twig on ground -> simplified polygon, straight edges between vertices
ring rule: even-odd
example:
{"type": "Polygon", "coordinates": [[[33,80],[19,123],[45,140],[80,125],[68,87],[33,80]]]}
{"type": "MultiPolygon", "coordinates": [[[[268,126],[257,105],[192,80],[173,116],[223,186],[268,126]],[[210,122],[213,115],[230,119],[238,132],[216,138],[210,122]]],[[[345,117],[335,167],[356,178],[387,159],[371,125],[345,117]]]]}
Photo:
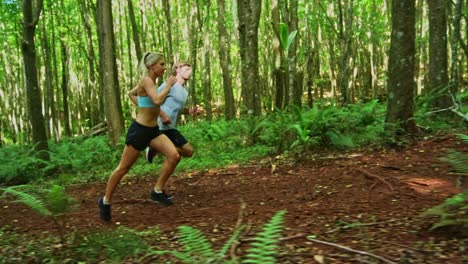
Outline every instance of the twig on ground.
{"type": "Polygon", "coordinates": [[[396,263],[381,256],[375,255],[375,254],[363,251],[356,250],[348,247],[333,243],[307,237],[308,240],[318,243],[335,247],[351,252],[372,257],[380,260],[386,263],[392,264],[396,264],[396,263]]]}
{"type": "MultiPolygon", "coordinates": [[[[234,230],[237,230],[241,225],[243,220],[244,212],[246,208],[246,204],[243,199],[240,199],[240,207],[238,215],[238,218],[234,227],[234,230]]],[[[241,243],[239,239],[238,239],[232,243],[230,250],[230,255],[231,259],[235,259],[237,256],[236,257],[236,252],[238,247],[241,243]]],[[[246,228],[247,229],[243,231],[246,232],[247,232],[249,228],[246,228]]]]}
{"type": "Polygon", "coordinates": [[[394,222],[400,221],[403,219],[391,219],[391,220],[379,222],[363,223],[354,223],[352,227],[346,225],[344,226],[340,226],[338,227],[323,233],[321,234],[327,234],[342,230],[347,229],[355,228],[360,227],[373,226],[377,225],[386,224],[394,222]]]}
{"type": "Polygon", "coordinates": [[[369,172],[363,169],[358,169],[359,172],[363,173],[366,177],[376,179],[381,182],[387,185],[388,188],[393,192],[394,190],[392,185],[380,176],[369,172]]]}

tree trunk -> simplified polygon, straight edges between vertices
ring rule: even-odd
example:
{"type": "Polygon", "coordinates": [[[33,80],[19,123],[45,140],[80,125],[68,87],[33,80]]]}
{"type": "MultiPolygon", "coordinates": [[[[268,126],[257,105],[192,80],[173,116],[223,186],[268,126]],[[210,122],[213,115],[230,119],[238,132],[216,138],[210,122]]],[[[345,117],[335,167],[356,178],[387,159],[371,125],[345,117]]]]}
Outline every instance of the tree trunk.
{"type": "Polygon", "coordinates": [[[119,140],[124,131],[124,124],[120,97],[119,84],[117,76],[117,69],[115,49],[115,40],[113,30],[112,7],[111,0],[98,0],[97,5],[98,19],[98,33],[99,41],[100,63],[100,84],[103,90],[104,104],[104,109],[108,126],[108,133],[110,144],[115,145],[119,140]]]}
{"type": "Polygon", "coordinates": [[[53,86],[53,79],[51,57],[51,52],[49,42],[47,36],[47,31],[44,25],[42,28],[41,45],[43,49],[44,58],[44,62],[45,76],[44,75],[45,94],[46,94],[44,102],[45,116],[45,123],[51,125],[45,128],[49,127],[48,138],[54,138],[56,142],[59,139],[58,136],[56,124],[57,122],[56,108],[55,104],[53,86]]]}
{"type": "Polygon", "coordinates": [[[273,46],[274,56],[273,60],[274,68],[273,73],[274,81],[276,89],[275,94],[275,107],[278,109],[283,109],[285,104],[285,81],[284,79],[285,75],[284,68],[281,72],[281,63],[283,60],[283,52],[280,46],[279,34],[280,30],[280,14],[279,9],[278,0],[272,0],[272,16],[273,38],[273,46]]]}
{"type": "Polygon", "coordinates": [[[339,81],[342,103],[344,105],[349,103],[348,93],[349,87],[348,88],[349,76],[349,60],[351,48],[352,30],[351,30],[353,22],[353,0],[350,3],[346,0],[345,1],[344,5],[342,5],[342,1],[340,0],[338,1],[339,15],[339,33],[340,47],[341,51],[340,56],[339,67],[340,71],[339,76],[340,76],[339,81]]]}
{"type": "Polygon", "coordinates": [[[200,46],[201,38],[198,28],[203,28],[203,21],[201,17],[200,10],[199,0],[196,0],[196,4],[195,8],[192,8],[190,18],[191,16],[190,31],[192,34],[190,41],[190,59],[192,71],[192,76],[190,80],[190,93],[192,100],[192,105],[194,106],[198,104],[198,100],[196,90],[196,82],[197,62],[198,50],[200,46]]]}
{"type": "Polygon", "coordinates": [[[128,0],[127,2],[129,10],[129,15],[132,27],[132,32],[133,40],[137,57],[139,60],[142,56],[141,45],[140,43],[138,27],[136,22],[133,4],[133,2],[132,0],[128,0]]]}
{"type": "MultiPolygon", "coordinates": [[[[297,45],[300,34],[298,33],[295,40],[292,42],[288,52],[289,62],[288,60],[289,70],[289,78],[290,80],[289,84],[292,88],[292,104],[300,107],[302,104],[302,92],[303,94],[300,76],[297,69],[296,65],[297,57],[296,52],[297,54],[297,45]]],[[[289,31],[292,32],[298,30],[298,0],[289,0],[290,4],[289,13],[289,31]]]]}
{"type": "Polygon", "coordinates": [[[450,83],[450,88],[457,93],[459,84],[458,80],[459,76],[458,71],[459,71],[458,64],[458,48],[459,48],[458,44],[461,40],[460,29],[460,24],[462,9],[463,0],[455,0],[454,12],[453,25],[453,35],[451,43],[451,60],[450,83]]]}
{"type": "Polygon", "coordinates": [[[70,117],[70,113],[68,99],[68,57],[67,48],[64,42],[61,38],[60,42],[61,54],[62,71],[61,73],[62,75],[61,86],[62,95],[63,109],[63,118],[64,132],[65,136],[71,136],[70,117]]]}
{"type": "Polygon", "coordinates": [[[259,62],[258,55],[258,33],[259,21],[261,10],[262,1],[260,0],[255,1],[243,0],[239,0],[237,3],[238,10],[240,41],[240,45],[242,76],[242,86],[244,103],[248,114],[252,114],[258,116],[261,112],[259,88],[257,83],[259,79],[258,62],[259,62]]]}
{"type": "Polygon", "coordinates": [[[101,90],[101,86],[96,86],[96,56],[94,44],[92,38],[92,34],[91,19],[90,14],[96,13],[96,10],[85,1],[80,1],[82,4],[82,19],[84,23],[87,40],[87,58],[89,74],[89,81],[85,84],[86,90],[87,98],[89,98],[88,110],[88,114],[90,121],[89,127],[92,127],[100,123],[104,120],[104,115],[102,114],[103,104],[102,94],[101,90]]]}
{"type": "Polygon", "coordinates": [[[428,0],[429,14],[429,70],[428,74],[429,80],[429,89],[434,97],[432,98],[431,103],[434,108],[441,109],[451,107],[452,102],[448,85],[447,65],[448,61],[447,56],[447,16],[446,7],[447,5],[446,0],[428,0]]]}
{"type": "Polygon", "coordinates": [[[415,38],[415,0],[401,0],[392,2],[392,24],[391,43],[388,70],[388,81],[387,85],[388,93],[388,106],[386,118],[386,129],[394,135],[398,128],[402,128],[405,132],[412,133],[418,132],[413,117],[413,92],[415,87],[414,76],[415,38]]]}
{"type": "Polygon", "coordinates": [[[231,48],[229,36],[226,29],[225,21],[224,17],[225,11],[225,5],[224,0],[217,0],[217,25],[218,33],[219,51],[219,55],[222,73],[222,82],[224,94],[225,104],[225,116],[227,120],[235,118],[235,108],[231,72],[231,63],[230,50],[231,48]]]}
{"type": "Polygon", "coordinates": [[[42,106],[41,94],[37,76],[35,45],[35,31],[42,8],[42,0],[37,1],[33,16],[33,0],[23,0],[23,36],[22,51],[24,63],[26,79],[26,94],[29,119],[31,123],[34,148],[38,153],[38,157],[45,160],[49,160],[48,146],[42,106]]]}
{"type": "Polygon", "coordinates": [[[203,53],[204,83],[204,88],[203,86],[204,94],[204,102],[205,106],[204,106],[206,113],[206,119],[208,120],[212,120],[212,108],[211,101],[212,103],[211,80],[211,71],[210,50],[211,50],[210,41],[208,37],[208,34],[206,34],[205,43],[205,47],[202,52],[203,53]]]}
{"type": "Polygon", "coordinates": [[[168,53],[169,63],[171,64],[176,62],[174,60],[173,62],[173,57],[172,38],[172,32],[170,10],[170,6],[168,0],[162,0],[163,7],[166,20],[167,29],[166,34],[166,40],[168,43],[168,53]]]}

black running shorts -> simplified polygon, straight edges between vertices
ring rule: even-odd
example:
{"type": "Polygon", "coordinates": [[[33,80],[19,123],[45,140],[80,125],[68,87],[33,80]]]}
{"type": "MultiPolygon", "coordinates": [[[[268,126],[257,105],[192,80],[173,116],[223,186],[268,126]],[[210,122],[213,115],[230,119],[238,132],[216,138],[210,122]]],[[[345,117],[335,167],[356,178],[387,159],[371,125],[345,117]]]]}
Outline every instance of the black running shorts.
{"type": "Polygon", "coordinates": [[[161,133],[165,134],[173,143],[175,146],[180,148],[188,142],[184,136],[176,129],[170,129],[166,130],[161,130],[161,133]]]}
{"type": "Polygon", "coordinates": [[[154,127],[150,127],[144,126],[134,121],[129,128],[127,132],[126,141],[125,143],[128,145],[132,145],[136,150],[142,151],[148,146],[152,139],[158,137],[161,133],[158,126],[154,127]]]}

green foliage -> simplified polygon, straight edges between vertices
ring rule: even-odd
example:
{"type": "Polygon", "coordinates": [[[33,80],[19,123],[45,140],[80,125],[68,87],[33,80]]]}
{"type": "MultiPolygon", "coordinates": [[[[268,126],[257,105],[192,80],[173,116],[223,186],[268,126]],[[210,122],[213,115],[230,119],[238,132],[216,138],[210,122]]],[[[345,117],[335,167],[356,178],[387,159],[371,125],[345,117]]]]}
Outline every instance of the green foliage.
{"type": "MultiPolygon", "coordinates": [[[[457,187],[461,186],[462,176],[468,174],[468,153],[459,152],[454,150],[448,150],[448,154],[445,157],[441,158],[441,160],[448,163],[454,168],[455,172],[459,173],[460,174],[458,178],[457,179],[457,184],[456,182],[457,187]]],[[[463,134],[458,134],[459,138],[463,140],[467,145],[468,143],[468,136],[463,134]]]]}
{"type": "Polygon", "coordinates": [[[30,208],[39,214],[44,216],[57,217],[69,211],[73,208],[74,201],[71,197],[66,194],[64,187],[55,185],[48,190],[44,189],[39,189],[39,187],[34,187],[37,193],[32,192],[30,187],[26,186],[26,190],[22,191],[17,189],[25,189],[25,186],[16,186],[5,188],[0,188],[3,193],[0,198],[5,198],[8,193],[18,198],[15,202],[22,203],[30,208]]]}
{"type": "Polygon", "coordinates": [[[382,112],[385,110],[375,100],[365,104],[347,106],[342,108],[334,107],[320,107],[316,104],[312,109],[295,109],[294,123],[290,125],[297,133],[297,138],[291,145],[292,150],[300,145],[302,152],[314,146],[333,147],[340,149],[345,149],[370,144],[385,142],[383,127],[382,112]]]}
{"type": "Polygon", "coordinates": [[[89,234],[83,237],[82,241],[78,247],[77,250],[80,255],[80,259],[86,260],[88,262],[94,262],[99,259],[103,258],[110,261],[119,263],[129,257],[136,256],[145,252],[150,248],[147,243],[137,231],[121,226],[116,229],[112,230],[105,230],[89,234]]]}
{"type": "Polygon", "coordinates": [[[2,165],[0,168],[0,183],[15,184],[22,184],[44,179],[46,178],[51,179],[62,177],[61,182],[68,183],[79,180],[84,181],[100,173],[113,169],[120,157],[121,149],[116,150],[110,147],[108,143],[107,137],[101,136],[87,139],[65,139],[58,143],[49,142],[49,152],[51,159],[50,161],[44,161],[36,157],[32,146],[26,146],[10,145],[0,149],[0,162],[2,165]],[[75,177],[85,174],[86,178],[75,177]]]}
{"type": "Polygon", "coordinates": [[[277,244],[282,232],[283,228],[282,222],[287,211],[283,210],[276,213],[268,223],[264,225],[261,232],[257,233],[256,237],[254,238],[255,242],[251,244],[251,248],[248,249],[248,253],[242,263],[264,263],[262,264],[276,263],[276,259],[275,257],[278,252],[279,247],[277,244]]]}
{"type": "MultiPolygon", "coordinates": [[[[233,235],[228,239],[219,252],[215,252],[212,245],[201,231],[195,228],[187,226],[179,226],[179,232],[180,236],[179,241],[183,246],[183,251],[168,250],[154,251],[153,254],[169,254],[178,259],[180,262],[193,264],[204,263],[237,263],[237,260],[224,260],[227,252],[233,243],[239,236],[244,227],[241,227],[234,231],[233,235]]],[[[277,243],[283,228],[282,224],[286,211],[283,210],[276,213],[268,223],[264,225],[261,231],[255,237],[251,247],[242,263],[275,263],[275,257],[278,252],[278,247],[277,243]]]]}
{"type": "Polygon", "coordinates": [[[289,31],[288,26],[284,23],[280,23],[280,42],[281,46],[284,51],[287,51],[294,40],[295,37],[297,33],[297,30],[293,31],[290,34],[289,31]]]}
{"type": "Polygon", "coordinates": [[[431,208],[420,215],[424,217],[431,216],[436,216],[440,219],[432,225],[431,229],[434,229],[442,227],[452,227],[456,228],[460,232],[468,232],[468,191],[464,191],[446,199],[444,203],[431,208]]]}
{"type": "Polygon", "coordinates": [[[180,233],[179,241],[183,246],[183,251],[167,250],[153,252],[156,254],[169,254],[176,258],[183,263],[193,264],[200,263],[229,263],[223,260],[227,252],[236,239],[239,237],[240,233],[243,229],[243,226],[234,231],[233,235],[229,238],[219,252],[216,252],[204,234],[198,229],[188,226],[179,226],[179,235],[180,233]]]}

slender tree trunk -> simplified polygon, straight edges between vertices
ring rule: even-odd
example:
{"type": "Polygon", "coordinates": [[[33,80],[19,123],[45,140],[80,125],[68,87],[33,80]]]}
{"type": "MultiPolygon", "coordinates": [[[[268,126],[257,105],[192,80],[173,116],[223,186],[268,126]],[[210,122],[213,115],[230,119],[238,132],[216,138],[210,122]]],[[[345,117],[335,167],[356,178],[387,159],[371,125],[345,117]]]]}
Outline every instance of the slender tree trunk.
{"type": "Polygon", "coordinates": [[[285,94],[285,69],[281,67],[283,59],[283,52],[280,46],[279,34],[280,30],[280,16],[278,0],[272,0],[272,20],[273,34],[273,46],[274,56],[273,61],[274,65],[274,69],[273,73],[275,86],[275,107],[278,109],[283,109],[285,104],[286,95],[285,94]]]}
{"type": "Polygon", "coordinates": [[[349,76],[349,61],[351,50],[351,45],[352,33],[351,29],[353,24],[353,0],[350,0],[350,4],[347,0],[345,0],[344,6],[341,0],[338,1],[339,15],[339,31],[340,47],[341,51],[339,69],[340,67],[339,81],[341,96],[341,101],[343,105],[349,103],[348,93],[349,87],[348,88],[349,76]]]}
{"type": "Polygon", "coordinates": [[[208,35],[209,34],[206,34],[205,43],[205,47],[203,51],[203,56],[204,64],[203,62],[204,70],[204,100],[206,115],[207,120],[212,120],[212,107],[211,103],[212,101],[211,80],[211,69],[210,52],[211,48],[210,41],[208,35]]]}
{"type": "Polygon", "coordinates": [[[415,84],[414,79],[415,36],[415,0],[400,0],[392,2],[392,26],[391,43],[388,70],[388,81],[387,85],[388,93],[388,107],[386,119],[386,129],[394,135],[400,128],[409,133],[417,133],[417,128],[413,116],[413,92],[415,84]]]}
{"type": "Polygon", "coordinates": [[[56,109],[54,97],[53,84],[53,79],[50,47],[45,26],[43,26],[42,29],[41,41],[41,45],[43,49],[44,57],[44,64],[45,74],[44,78],[45,92],[46,94],[44,102],[45,116],[45,123],[51,125],[47,126],[46,124],[46,130],[49,126],[49,132],[48,130],[49,138],[53,138],[57,141],[59,139],[55,129],[54,130],[57,117],[56,114],[56,109]]]}
{"type": "Polygon", "coordinates": [[[429,89],[434,97],[432,100],[432,107],[440,109],[451,107],[452,102],[448,85],[447,62],[448,64],[447,53],[447,16],[446,7],[447,5],[446,0],[427,0],[429,11],[429,89]]]}
{"type": "MultiPolygon", "coordinates": [[[[171,60],[173,60],[173,54],[172,35],[171,16],[169,1],[167,0],[162,0],[163,7],[166,20],[167,29],[166,30],[166,40],[168,44],[168,58],[171,60]]],[[[173,63],[175,63],[175,61],[170,61],[173,63]]]]}
{"type": "Polygon", "coordinates": [[[225,0],[217,0],[217,25],[218,33],[219,51],[219,55],[222,73],[222,82],[224,94],[225,106],[225,116],[227,120],[235,118],[235,110],[233,90],[232,84],[231,69],[231,61],[230,52],[231,48],[230,41],[230,37],[227,32],[224,18],[225,12],[225,0]]]}
{"type": "Polygon", "coordinates": [[[64,132],[65,136],[71,136],[70,118],[70,114],[68,98],[68,55],[67,48],[64,42],[61,38],[60,42],[61,56],[62,71],[61,73],[62,75],[61,86],[62,95],[63,109],[63,116],[64,132]]]}
{"type": "Polygon", "coordinates": [[[119,141],[121,136],[124,132],[124,124],[121,104],[120,100],[119,81],[118,83],[115,46],[115,40],[113,30],[112,7],[111,0],[98,0],[97,4],[98,16],[98,32],[99,40],[100,62],[100,84],[104,92],[104,109],[106,116],[108,130],[109,140],[112,145],[114,145],[119,141]]]}
{"type": "Polygon", "coordinates": [[[244,99],[244,103],[247,109],[247,114],[252,114],[257,116],[260,115],[261,111],[259,88],[257,84],[259,79],[258,62],[258,30],[262,1],[239,0],[237,3],[238,5],[238,11],[240,40],[240,44],[242,67],[242,86],[244,99]]]}
{"type": "MultiPolygon", "coordinates": [[[[288,63],[289,67],[289,78],[290,80],[289,84],[292,88],[292,104],[300,107],[302,104],[302,94],[303,92],[301,83],[301,79],[300,72],[299,74],[296,66],[297,62],[297,45],[300,34],[298,33],[295,38],[295,39],[291,44],[288,51],[288,55],[289,59],[288,63]]],[[[298,0],[289,0],[290,4],[289,13],[289,31],[292,32],[298,30],[298,0]]]]}
{"type": "Polygon", "coordinates": [[[139,32],[135,17],[134,9],[132,0],[127,0],[127,2],[129,10],[129,15],[132,27],[132,32],[133,40],[137,57],[139,59],[141,59],[142,55],[141,46],[139,36],[139,32]]]}
{"type": "Polygon", "coordinates": [[[197,62],[198,50],[200,46],[201,38],[198,28],[203,28],[203,21],[200,13],[201,11],[199,3],[199,0],[196,0],[196,4],[195,8],[192,8],[191,12],[191,16],[190,30],[191,34],[190,43],[190,57],[192,72],[192,77],[190,80],[190,92],[192,100],[192,105],[194,106],[198,104],[198,100],[196,90],[196,84],[197,62]]]}
{"type": "Polygon", "coordinates": [[[92,36],[91,18],[90,14],[96,14],[96,9],[85,1],[82,1],[82,8],[83,12],[81,12],[87,38],[87,58],[89,74],[89,80],[86,85],[87,97],[90,99],[88,109],[90,121],[90,127],[93,127],[104,120],[103,110],[103,101],[102,97],[101,86],[96,85],[96,54],[92,36]]]}
{"type": "Polygon", "coordinates": [[[453,91],[458,92],[459,84],[458,80],[459,76],[458,71],[459,71],[458,62],[458,47],[459,49],[458,43],[461,41],[460,28],[461,15],[462,11],[463,0],[455,0],[453,24],[453,34],[451,44],[451,60],[450,83],[450,87],[453,91]]]}
{"type": "Polygon", "coordinates": [[[50,159],[48,151],[48,147],[47,138],[42,109],[42,105],[41,94],[37,76],[35,42],[34,40],[36,27],[42,10],[42,0],[37,1],[33,15],[33,0],[23,0],[23,36],[22,51],[24,63],[26,79],[26,94],[29,119],[31,123],[33,140],[35,150],[38,151],[38,155],[41,159],[48,160],[50,159]]]}

